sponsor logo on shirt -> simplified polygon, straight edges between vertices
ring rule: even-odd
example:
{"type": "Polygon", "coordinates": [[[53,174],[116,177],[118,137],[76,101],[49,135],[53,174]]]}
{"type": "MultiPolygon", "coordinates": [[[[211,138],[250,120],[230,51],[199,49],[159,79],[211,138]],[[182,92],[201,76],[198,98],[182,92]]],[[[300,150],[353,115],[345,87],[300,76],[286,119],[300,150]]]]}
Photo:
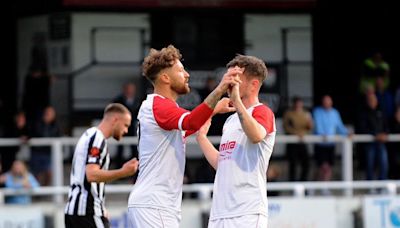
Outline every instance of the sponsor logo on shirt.
{"type": "Polygon", "coordinates": [[[236,145],[236,141],[227,141],[227,142],[220,145],[219,152],[219,160],[229,160],[231,159],[231,155],[236,145]]]}

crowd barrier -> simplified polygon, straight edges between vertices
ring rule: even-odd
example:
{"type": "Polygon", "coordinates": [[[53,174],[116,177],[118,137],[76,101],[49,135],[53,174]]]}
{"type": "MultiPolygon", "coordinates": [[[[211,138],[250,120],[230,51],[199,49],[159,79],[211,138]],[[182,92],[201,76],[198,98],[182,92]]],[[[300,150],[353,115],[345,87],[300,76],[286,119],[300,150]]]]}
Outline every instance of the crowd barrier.
{"type": "MultiPolygon", "coordinates": [[[[291,191],[293,196],[268,197],[268,219],[269,227],[303,227],[326,228],[382,228],[397,227],[400,216],[400,198],[396,193],[400,185],[400,181],[354,181],[350,183],[339,181],[338,182],[316,183],[307,182],[285,183],[267,183],[269,190],[291,191]],[[327,188],[344,190],[369,189],[373,187],[386,189],[385,194],[375,195],[341,196],[305,196],[305,190],[327,188]]],[[[18,205],[0,204],[0,227],[29,227],[34,228],[57,227],[64,227],[64,212],[65,202],[45,202],[37,201],[29,205],[18,205]]],[[[183,186],[183,193],[188,194],[194,192],[198,194],[198,199],[184,198],[182,204],[182,215],[181,228],[206,228],[211,206],[211,195],[213,184],[192,184],[183,186]]],[[[106,203],[112,228],[128,228],[127,197],[133,186],[129,185],[114,185],[108,184],[106,188],[107,199],[106,203]]],[[[0,202],[6,196],[20,194],[30,194],[36,196],[61,195],[65,197],[68,191],[69,186],[59,187],[42,187],[32,190],[24,190],[18,191],[6,189],[0,189],[0,202]]]]}
{"type": "MultiPolygon", "coordinates": [[[[303,195],[307,189],[327,188],[342,189],[345,196],[352,196],[354,188],[373,188],[382,187],[388,189],[389,194],[395,192],[399,186],[397,181],[382,182],[378,181],[356,182],[353,181],[353,143],[359,143],[372,142],[374,139],[372,135],[352,135],[351,137],[341,136],[333,136],[328,138],[320,136],[308,135],[301,139],[297,136],[283,135],[276,135],[276,144],[283,144],[299,142],[301,141],[307,143],[312,144],[320,142],[333,142],[341,145],[342,161],[342,180],[338,182],[313,182],[297,183],[293,182],[287,183],[269,183],[268,188],[272,190],[292,190],[295,194],[299,196],[303,195]]],[[[77,142],[79,138],[65,137],[58,138],[32,138],[27,142],[27,146],[51,146],[52,150],[52,170],[53,174],[52,179],[53,189],[46,190],[46,186],[33,191],[37,191],[44,192],[48,191],[54,195],[54,201],[58,203],[63,201],[62,196],[65,190],[63,180],[64,176],[63,169],[63,150],[64,146],[74,146],[77,142]]],[[[137,144],[139,138],[135,137],[124,137],[121,141],[109,140],[109,145],[128,145],[137,144]]],[[[10,146],[21,145],[20,139],[6,139],[2,138],[0,141],[0,146],[10,146]]],[[[393,134],[388,137],[388,142],[400,142],[400,134],[393,134]]],[[[219,144],[220,140],[220,136],[210,136],[211,143],[219,144]]],[[[198,144],[193,136],[187,139],[187,144],[198,144]]],[[[110,188],[121,189],[127,188],[123,186],[111,186],[110,188]]],[[[198,185],[191,185],[184,187],[187,189],[194,188],[198,185]]],[[[6,190],[2,190],[3,194],[8,194],[6,190]]],[[[201,189],[205,188],[200,185],[201,189]]]]}

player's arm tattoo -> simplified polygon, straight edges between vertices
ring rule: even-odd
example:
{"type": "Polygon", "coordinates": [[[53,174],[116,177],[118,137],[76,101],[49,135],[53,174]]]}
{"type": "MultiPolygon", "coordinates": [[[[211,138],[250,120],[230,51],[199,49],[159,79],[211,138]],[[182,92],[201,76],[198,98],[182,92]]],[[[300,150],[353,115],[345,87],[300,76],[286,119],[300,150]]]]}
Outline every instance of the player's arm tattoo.
{"type": "Polygon", "coordinates": [[[222,96],[223,94],[220,92],[216,90],[213,91],[208,95],[204,101],[211,109],[214,109],[218,102],[222,96]]]}
{"type": "Polygon", "coordinates": [[[239,110],[237,110],[237,113],[240,121],[243,126],[243,113],[239,110]]]}

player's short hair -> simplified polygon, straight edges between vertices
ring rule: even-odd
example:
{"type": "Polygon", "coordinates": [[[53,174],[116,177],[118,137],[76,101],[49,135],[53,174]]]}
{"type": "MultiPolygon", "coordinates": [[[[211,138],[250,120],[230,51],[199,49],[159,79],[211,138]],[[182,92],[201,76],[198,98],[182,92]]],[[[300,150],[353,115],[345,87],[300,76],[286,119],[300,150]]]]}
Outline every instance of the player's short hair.
{"type": "Polygon", "coordinates": [[[111,103],[107,105],[104,111],[104,116],[106,116],[110,114],[116,113],[121,114],[130,114],[131,116],[131,112],[123,105],[119,103],[111,103]]]}
{"type": "Polygon", "coordinates": [[[172,66],[175,64],[176,60],[181,60],[182,56],[179,50],[172,45],[168,45],[170,46],[160,49],[162,50],[151,49],[148,55],[144,60],[142,66],[143,75],[149,80],[153,83],[154,83],[156,79],[159,72],[164,69],[172,66]]]}
{"type": "Polygon", "coordinates": [[[237,66],[241,68],[245,68],[244,74],[248,75],[248,76],[256,78],[260,81],[260,85],[262,85],[263,81],[267,78],[268,72],[267,68],[264,61],[258,58],[253,56],[243,55],[238,54],[235,58],[230,61],[226,66],[228,68],[237,66]]]}

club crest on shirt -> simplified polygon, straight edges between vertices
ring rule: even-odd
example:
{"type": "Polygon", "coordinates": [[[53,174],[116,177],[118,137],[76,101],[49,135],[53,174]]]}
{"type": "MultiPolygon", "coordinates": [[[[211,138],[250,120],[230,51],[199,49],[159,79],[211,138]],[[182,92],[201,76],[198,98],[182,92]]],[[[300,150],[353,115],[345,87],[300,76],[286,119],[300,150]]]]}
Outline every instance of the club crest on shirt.
{"type": "Polygon", "coordinates": [[[99,157],[100,153],[100,152],[99,148],[93,147],[90,149],[90,155],[93,157],[99,157]]]}
{"type": "Polygon", "coordinates": [[[219,150],[219,159],[222,160],[227,160],[231,159],[231,155],[236,145],[236,141],[227,141],[227,142],[220,145],[219,150]]]}

